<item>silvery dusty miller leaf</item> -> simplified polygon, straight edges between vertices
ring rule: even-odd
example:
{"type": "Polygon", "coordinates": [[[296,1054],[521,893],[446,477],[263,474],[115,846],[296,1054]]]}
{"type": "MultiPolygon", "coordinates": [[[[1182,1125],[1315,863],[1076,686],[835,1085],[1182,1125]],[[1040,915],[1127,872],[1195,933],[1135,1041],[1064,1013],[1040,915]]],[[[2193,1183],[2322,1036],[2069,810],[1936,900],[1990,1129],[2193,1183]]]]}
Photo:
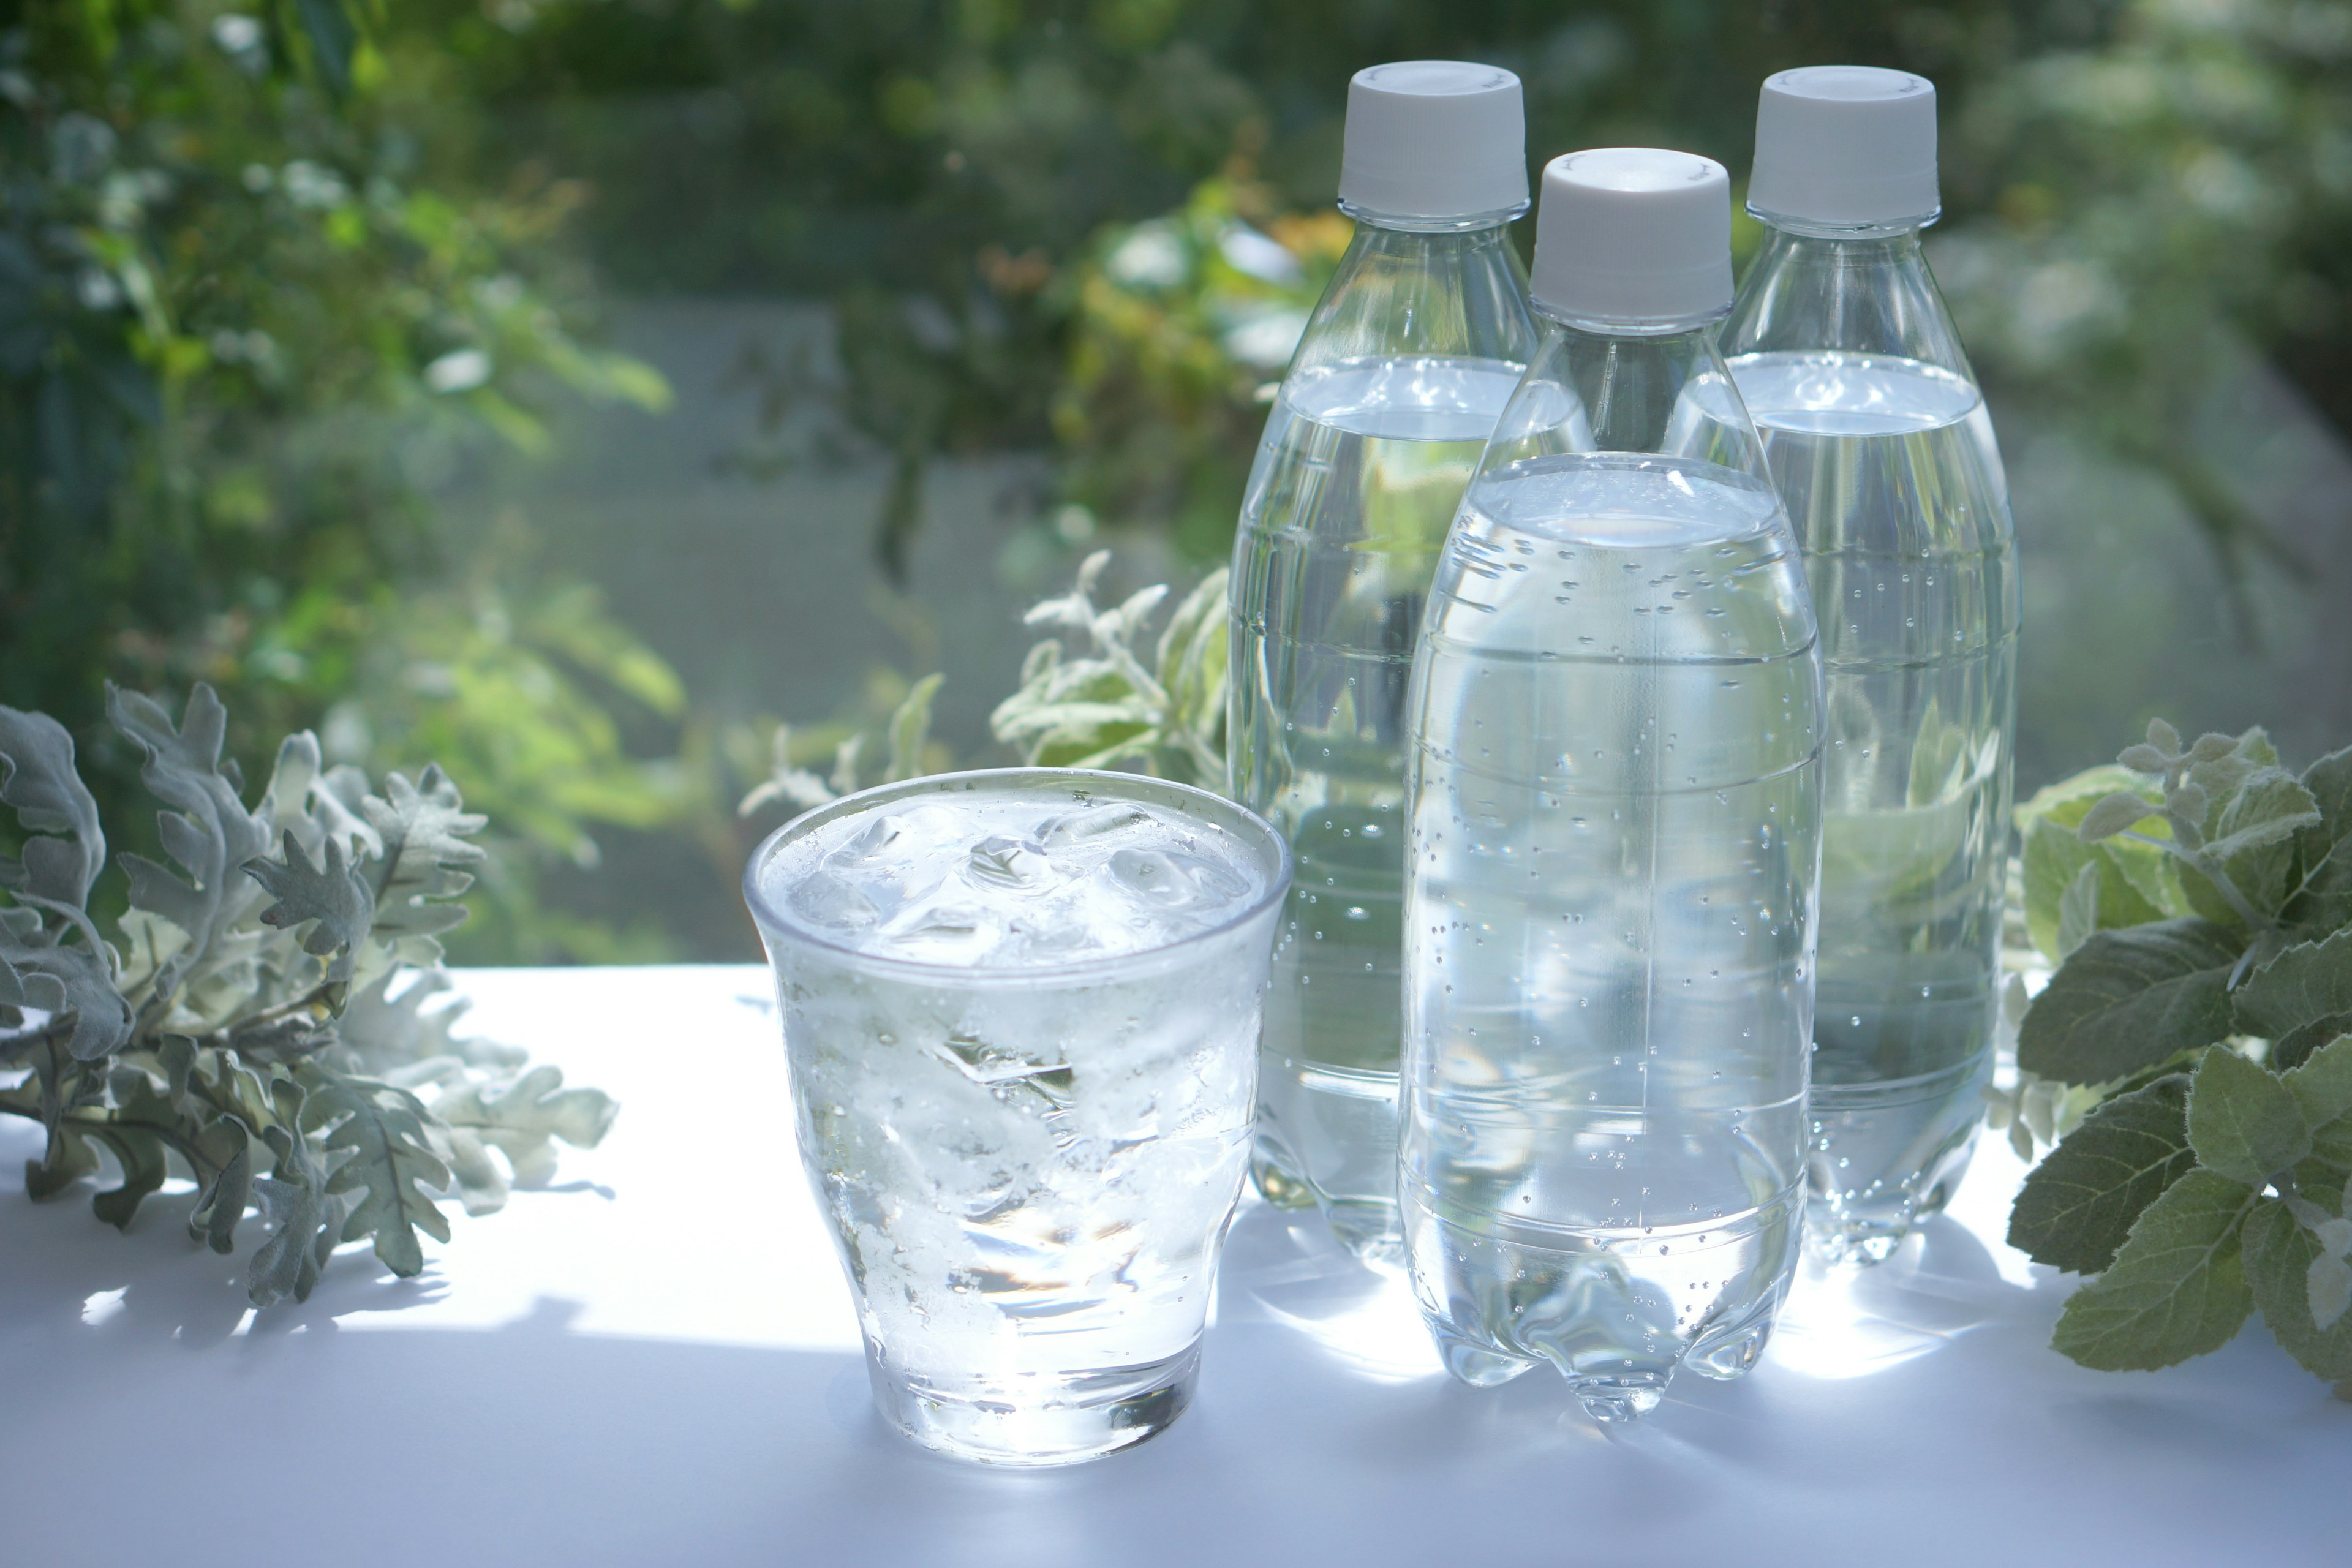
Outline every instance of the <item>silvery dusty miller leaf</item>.
{"type": "Polygon", "coordinates": [[[2097,1370],[2153,1370],[2217,1349],[2234,1336],[2253,1307],[2238,1240],[2242,1223],[2259,1200],[2247,1189],[2215,1173],[2199,1169],[2179,1179],[2142,1214],[2109,1268],[2066,1300],[2052,1344],[2079,1364],[2097,1370]]]}
{"type": "Polygon", "coordinates": [[[2073,1272],[2095,1273],[2108,1267],[2139,1215],[2170,1184],[2196,1166],[2196,1156],[2189,1145],[2186,1116],[2188,1079],[2177,1075],[2104,1102],[2029,1173],[2012,1209],[2007,1241],[2042,1263],[2073,1272]]]}
{"type": "Polygon", "coordinates": [[[450,1173],[430,1149],[421,1106],[412,1094],[364,1080],[330,1079],[310,1092],[310,1111],[320,1119],[335,1118],[323,1142],[328,1152],[346,1154],[326,1184],[330,1195],[349,1195],[354,1205],[340,1236],[343,1242],[373,1235],[375,1254],[400,1277],[412,1277],[423,1269],[424,1258],[415,1232],[419,1229],[446,1243],[449,1226],[429,1194],[447,1185],[450,1173]]]}
{"type": "Polygon", "coordinates": [[[385,796],[367,796],[362,808],[383,845],[383,868],[378,876],[374,931],[414,963],[437,962],[441,950],[433,937],[464,921],[465,908],[449,902],[472,884],[470,867],[486,858],[483,849],[464,840],[485,826],[485,817],[463,812],[459,791],[435,765],[413,785],[398,773],[387,776],[385,796]]]}
{"type": "MultiPolygon", "coordinates": [[[[79,1061],[94,1061],[121,1048],[131,1037],[134,1020],[130,1007],[116,987],[104,960],[80,946],[26,946],[0,931],[0,1005],[73,1015],[74,1025],[68,1040],[68,1052],[79,1061]]],[[[5,1047],[0,1047],[0,1060],[5,1060],[5,1047]]]]}
{"type": "Polygon", "coordinates": [[[527,1186],[542,1184],[552,1177],[556,1163],[553,1138],[582,1149],[597,1145],[610,1128],[618,1108],[610,1098],[595,1089],[563,1089],[561,1069],[543,1064],[503,1087],[471,1085],[445,1093],[431,1106],[435,1117],[449,1130],[453,1156],[449,1161],[470,1214],[488,1213],[504,1204],[507,1183],[485,1152],[494,1147],[505,1156],[516,1181],[527,1186]]]}
{"type": "Polygon", "coordinates": [[[80,910],[105,860],[105,842],[94,798],[77,775],[71,735],[49,716],[0,707],[0,802],[14,807],[27,835],[20,861],[0,858],[0,887],[80,910]]]}
{"type": "MultiPolygon", "coordinates": [[[[117,728],[146,752],[141,777],[152,793],[173,810],[158,814],[158,828],[167,853],[190,877],[184,881],[164,867],[138,855],[124,855],[121,862],[131,880],[131,904],[168,921],[189,937],[189,944],[171,963],[163,984],[167,990],[205,956],[226,925],[245,904],[242,896],[230,902],[232,874],[247,861],[266,854],[269,847],[268,826],[244,808],[233,781],[222,770],[220,755],[226,727],[226,712],[210,687],[199,683],[189,699],[183,725],[174,728],[167,712],[149,697],[109,686],[107,711],[117,728]]],[[[250,888],[240,877],[234,885],[241,890],[250,888]]]]}
{"type": "Polygon", "coordinates": [[[2096,933],[2070,957],[2029,1009],[2020,1029],[2018,1061],[2027,1071],[2070,1085],[2106,1082],[2228,1037],[2233,1026],[2226,982],[2244,946],[2235,931],[2191,917],[2096,933]]]}
{"type": "Polygon", "coordinates": [[[367,937],[373,920],[375,898],[364,879],[346,862],[343,844],[333,837],[324,838],[320,861],[313,865],[291,828],[283,833],[281,860],[249,860],[242,869],[277,900],[260,912],[260,921],[270,926],[288,930],[315,921],[302,944],[304,951],[319,957],[344,950],[343,972],[348,974],[350,952],[367,937]]]}

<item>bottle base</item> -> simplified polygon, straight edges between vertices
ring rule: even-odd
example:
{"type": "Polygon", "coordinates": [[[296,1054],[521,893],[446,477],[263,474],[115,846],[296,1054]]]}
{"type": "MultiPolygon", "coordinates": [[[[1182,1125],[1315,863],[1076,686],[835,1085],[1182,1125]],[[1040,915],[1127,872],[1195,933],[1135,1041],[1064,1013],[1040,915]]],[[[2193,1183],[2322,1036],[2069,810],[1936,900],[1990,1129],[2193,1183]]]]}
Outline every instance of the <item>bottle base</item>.
{"type": "Polygon", "coordinates": [[[1449,1373],[1471,1386],[1492,1388],[1544,1363],[1555,1366],[1592,1418],[1610,1425],[1635,1419],[1655,1406],[1679,1367],[1719,1382],[1744,1376],[1761,1355],[1793,1273],[1801,1190],[1791,1185],[1770,1203],[1743,1215],[1685,1226],[1580,1232],[1492,1215],[1446,1212],[1426,1194],[1408,1194],[1405,1229],[1416,1298],[1449,1373]]]}
{"type": "Polygon", "coordinates": [[[1251,1158],[1251,1180],[1262,1198],[1275,1208],[1294,1211],[1319,1208],[1333,1237],[1349,1253],[1369,1267],[1391,1269],[1403,1266],[1403,1242],[1395,1204],[1386,1199],[1355,1196],[1336,1196],[1324,1191],[1302,1171],[1288,1152],[1262,1127],[1251,1158]]]}
{"type": "Polygon", "coordinates": [[[1831,1268],[1869,1268],[1889,1259],[1914,1228],[1943,1211],[1968,1167],[1985,1110],[1980,1090],[1990,1076],[1990,1047],[1950,1068],[1913,1079],[1870,1083],[1815,1083],[1809,1099],[1812,1144],[1809,1164],[1805,1230],[1807,1253],[1831,1268]]]}
{"type": "Polygon", "coordinates": [[[1252,1182],[1262,1199],[1274,1207],[1287,1210],[1300,1210],[1315,1206],[1315,1194],[1310,1185],[1262,1143],[1252,1153],[1250,1171],[1252,1182]]]}
{"type": "Polygon", "coordinates": [[[914,1443],[952,1458],[1004,1468],[1045,1468],[1087,1462],[1134,1446],[1166,1429],[1190,1405],[1197,1381],[1198,1342],[1178,1355],[1148,1363],[1084,1373],[1034,1374],[1017,1379],[937,1379],[899,1373],[868,1356],[868,1371],[877,1410],[886,1422],[914,1443]]]}

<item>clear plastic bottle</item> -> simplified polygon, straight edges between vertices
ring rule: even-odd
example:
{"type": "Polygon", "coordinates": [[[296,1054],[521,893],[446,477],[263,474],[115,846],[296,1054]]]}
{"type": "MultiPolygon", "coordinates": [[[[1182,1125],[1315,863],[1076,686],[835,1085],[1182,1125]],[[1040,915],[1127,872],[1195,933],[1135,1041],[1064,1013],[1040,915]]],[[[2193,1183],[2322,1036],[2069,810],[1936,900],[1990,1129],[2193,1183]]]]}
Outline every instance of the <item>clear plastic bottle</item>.
{"type": "Polygon", "coordinates": [[[1828,699],[1818,992],[1811,1083],[1808,1237],[1827,1260],[1873,1264],[1888,1257],[1914,1224],[1941,1210],[1965,1169],[1984,1110],[2000,991],[1999,947],[2011,813],[2018,590],[2015,545],[2003,468],[1984,405],[1919,243],[1937,209],[1934,89],[1920,77],[1864,68],[1826,67],[1780,73],[1765,84],[1749,208],[1770,226],[1719,340],[1765,447],[1803,554],[1822,627],[1828,699]]]}
{"type": "Polygon", "coordinates": [[[1546,168],[1532,291],[1543,338],[1465,496],[1443,552],[1413,673],[1401,1197],[1412,1282],[1450,1371],[1483,1385],[1552,1363],[1598,1419],[1624,1420],[1654,1405],[1676,1367],[1731,1378],[1753,1364],[1785,1293],[1799,1248],[1819,801],[1821,670],[1813,616],[1793,542],[1750,425],[1710,332],[1730,300],[1728,184],[1719,165],[1686,153],[1617,148],[1567,155],[1546,168]]]}
{"type": "Polygon", "coordinates": [[[1320,1205],[1339,1239],[1363,1258],[1392,1259],[1403,861],[1404,702],[1414,640],[1444,531],[1535,341],[1507,223],[1528,205],[1518,81],[1506,70],[1449,62],[1414,62],[1367,69],[1352,83],[1341,205],[1359,224],[1354,240],[1308,325],[1269,418],[1245,497],[1232,566],[1231,794],[1275,823],[1291,842],[1298,866],[1277,942],[1263,1041],[1255,1176],[1262,1194],[1280,1205],[1320,1205]]]}

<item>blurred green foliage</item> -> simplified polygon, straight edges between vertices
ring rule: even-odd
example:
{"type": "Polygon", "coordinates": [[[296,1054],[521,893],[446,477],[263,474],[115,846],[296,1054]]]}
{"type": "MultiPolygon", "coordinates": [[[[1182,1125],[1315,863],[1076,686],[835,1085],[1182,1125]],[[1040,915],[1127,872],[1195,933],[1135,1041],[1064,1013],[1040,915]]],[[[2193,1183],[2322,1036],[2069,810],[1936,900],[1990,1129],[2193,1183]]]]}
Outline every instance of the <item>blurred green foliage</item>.
{"type": "MultiPolygon", "coordinates": [[[[929,456],[979,447],[1059,445],[1058,495],[1117,521],[1173,526],[1189,556],[1222,556],[1267,368],[1234,351],[1226,268],[1198,265],[1229,219],[1292,243],[1284,222],[1329,212],[1347,75],[1381,58],[1463,56],[1511,66],[1526,81],[1532,158],[1582,145],[1654,142],[1709,153],[1744,176],[1760,77],[1790,65],[1842,59],[1915,68],[1937,79],[1944,102],[1947,222],[1936,248],[1988,380],[2010,403],[2165,478],[2231,559],[2273,546],[2181,436],[2209,383],[2216,333],[2267,349],[2337,423],[2352,427],[2352,270],[2351,6],[2339,0],[1953,0],[1863,6],[1829,0],[1604,0],[1572,5],[1511,0],[1302,0],[1275,7],[1228,0],[634,0],[629,5],[512,0],[504,36],[481,47],[483,81],[524,141],[603,193],[587,227],[598,258],[632,289],[827,294],[837,303],[849,418],[896,466],[877,534],[886,563],[901,563],[929,456]],[[1123,281],[1105,261],[1153,234],[1177,237],[1192,263],[1178,280],[1123,281]]],[[[1311,296],[1320,241],[1292,245],[1311,296]]]]}
{"type": "Polygon", "coordinates": [[[2352,422],[2352,0],[0,0],[0,702],[58,713],[85,737],[97,788],[118,798],[131,770],[95,724],[101,676],[148,689],[212,679],[254,743],[314,724],[339,758],[390,768],[440,759],[509,835],[461,959],[627,959],[677,952],[676,921],[583,888],[598,863],[695,857],[728,882],[749,840],[730,803],[767,778],[827,767],[856,734],[878,756],[914,683],[879,671],[824,725],[711,713],[512,516],[460,532],[436,499],[493,453],[551,450],[554,410],[583,398],[659,409],[667,393],[646,367],[593,347],[598,292],[822,298],[832,308],[825,352],[741,365],[776,421],[809,402],[829,412],[814,452],[747,450],[746,473],[829,457],[885,465],[877,554],[901,582],[935,458],[985,450],[1051,453],[1024,510],[1048,558],[1107,528],[1156,531],[1200,566],[1223,559],[1271,383],[1347,236],[1332,206],[1347,76],[1381,58],[1454,56],[1508,65],[1527,84],[1531,163],[1571,146],[1645,142],[1693,147],[1746,173],[1759,79],[1795,64],[1845,59],[1921,70],[1942,92],[1947,215],[1931,248],[2003,416],[2154,475],[2203,522],[2234,583],[2252,557],[2284,555],[2190,437],[2224,362],[2250,348],[2281,367],[2340,428],[2352,422]]]}
{"type": "Polygon", "coordinates": [[[430,491],[482,448],[545,449],[544,407],[560,395],[663,406],[668,390],[648,368],[582,342],[583,279],[550,242],[583,189],[523,168],[491,186],[471,182],[482,124],[430,5],[383,12],[346,0],[239,7],[208,0],[55,0],[0,9],[0,703],[52,712],[83,735],[101,796],[122,797],[135,762],[98,730],[103,677],[147,689],[206,679],[228,692],[243,752],[280,731],[324,722],[337,762],[447,765],[515,834],[466,956],[551,957],[662,950],[540,918],[530,892],[541,860],[593,858],[592,827],[668,825],[682,815],[679,781],[622,747],[609,707],[631,704],[656,721],[684,716],[676,679],[580,584],[499,562],[437,522],[430,491]]]}

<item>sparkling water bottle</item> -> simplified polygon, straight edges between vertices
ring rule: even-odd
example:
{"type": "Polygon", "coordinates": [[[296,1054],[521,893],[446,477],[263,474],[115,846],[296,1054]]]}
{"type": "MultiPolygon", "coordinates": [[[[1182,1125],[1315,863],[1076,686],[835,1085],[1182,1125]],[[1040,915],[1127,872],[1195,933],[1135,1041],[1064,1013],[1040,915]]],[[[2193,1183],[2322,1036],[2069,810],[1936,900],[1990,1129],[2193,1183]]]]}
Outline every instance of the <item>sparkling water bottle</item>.
{"type": "Polygon", "coordinates": [[[1255,1180],[1274,1204],[1321,1206],[1339,1239],[1367,1258],[1394,1258],[1406,686],[1424,600],[1446,525],[1535,342],[1507,223],[1528,205],[1520,84],[1507,70],[1427,60],[1372,67],[1351,82],[1339,204],[1359,224],[1355,238],[1307,327],[1268,421],[1244,503],[1232,568],[1231,793],[1279,826],[1293,846],[1298,868],[1277,942],[1265,1025],[1255,1180]]]}
{"type": "Polygon", "coordinates": [[[1720,165],[1688,153],[1614,148],[1569,154],[1545,169],[1532,293],[1543,336],[1471,483],[1442,552],[1413,673],[1405,958],[1406,1055],[1399,1188],[1412,1287],[1450,1371],[1478,1385],[1553,1363],[1597,1419],[1623,1420],[1654,1406],[1677,1366],[1727,1379],[1753,1364],[1784,1295],[1799,1249],[1818,830],[1822,678],[1815,625],[1793,539],[1711,329],[1730,303],[1728,184],[1720,165]]]}
{"type": "Polygon", "coordinates": [[[1821,67],[1780,73],[1763,86],[1749,209],[1770,228],[1719,340],[1762,440],[1803,555],[1822,631],[1828,698],[1818,988],[1811,1098],[1809,1236],[1815,1252],[1835,1262],[1884,1260],[1915,1223],[1941,1210],[1964,1170],[1984,1109],[1999,994],[1999,946],[2011,810],[2018,588],[2012,523],[1993,431],[1953,324],[1921,252],[1920,229],[1938,213],[1934,88],[1916,75],[1866,68],[1821,67]]]}

